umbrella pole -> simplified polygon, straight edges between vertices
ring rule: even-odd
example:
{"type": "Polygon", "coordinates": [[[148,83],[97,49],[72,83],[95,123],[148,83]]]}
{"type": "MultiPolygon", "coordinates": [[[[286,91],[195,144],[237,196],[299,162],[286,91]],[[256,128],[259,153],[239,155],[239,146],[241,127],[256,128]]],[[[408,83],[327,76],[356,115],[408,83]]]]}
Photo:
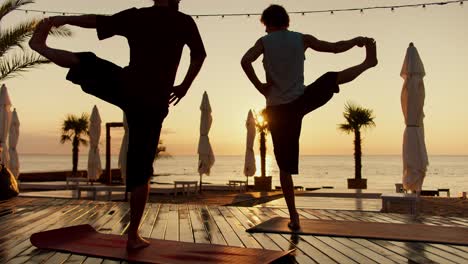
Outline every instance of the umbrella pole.
{"type": "Polygon", "coordinates": [[[200,180],[199,193],[202,193],[202,174],[200,174],[200,180]]]}

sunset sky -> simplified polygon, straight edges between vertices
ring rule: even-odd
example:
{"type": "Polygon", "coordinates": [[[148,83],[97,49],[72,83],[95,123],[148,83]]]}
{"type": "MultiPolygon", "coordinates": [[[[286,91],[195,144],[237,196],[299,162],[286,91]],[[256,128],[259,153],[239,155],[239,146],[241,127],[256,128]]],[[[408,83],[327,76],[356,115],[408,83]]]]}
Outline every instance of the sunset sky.
{"type": "MultiPolygon", "coordinates": [[[[341,91],[325,106],[304,118],[301,140],[301,155],[353,154],[353,136],[340,132],[336,127],[345,120],[342,115],[345,103],[349,101],[374,110],[376,127],[364,132],[363,154],[401,154],[404,125],[400,97],[403,80],[399,75],[407,47],[413,41],[418,50],[426,70],[425,132],[428,154],[468,155],[468,51],[467,46],[468,2],[464,7],[458,4],[398,9],[393,12],[387,9],[335,13],[292,15],[290,30],[311,34],[318,38],[332,42],[362,36],[374,37],[377,42],[379,65],[365,73],[353,82],[342,86],[341,91]]],[[[213,123],[209,136],[216,155],[242,155],[245,150],[245,122],[249,109],[260,110],[265,104],[264,99],[247,80],[240,66],[241,57],[265,32],[258,16],[243,17],[203,17],[196,20],[208,54],[205,65],[188,94],[176,107],[172,106],[163,126],[162,139],[169,153],[176,155],[195,155],[197,150],[200,114],[199,108],[204,90],[208,93],[213,112],[213,123]]],[[[49,65],[32,70],[17,77],[5,80],[13,106],[17,110],[21,123],[18,153],[71,153],[71,146],[59,144],[61,122],[67,114],[91,113],[93,106],[98,106],[103,122],[120,122],[123,116],[120,109],[82,92],[80,88],[65,80],[66,70],[54,65],[49,65]]],[[[433,1],[353,0],[323,0],[319,1],[301,0],[278,1],[250,0],[182,0],[180,10],[188,14],[247,13],[261,13],[270,3],[281,4],[289,11],[321,10],[420,3],[433,1]]],[[[116,37],[103,41],[98,41],[94,30],[72,28],[74,37],[66,39],[50,38],[49,44],[54,47],[76,51],[93,51],[99,56],[122,66],[128,63],[128,46],[124,38],[116,37]]],[[[85,0],[75,1],[53,0],[39,0],[25,8],[53,11],[110,14],[135,6],[140,7],[152,5],[151,0],[85,0]]],[[[365,57],[365,49],[354,48],[343,54],[321,54],[309,50],[306,55],[305,78],[307,85],[327,71],[337,71],[360,63],[365,57]]],[[[30,17],[43,16],[37,13],[17,11],[11,14],[3,21],[2,28],[30,17]]],[[[179,70],[178,83],[186,73],[189,54],[186,48],[179,70]]],[[[114,151],[119,147],[122,130],[116,129],[113,134],[114,151]]],[[[254,65],[260,76],[264,76],[260,58],[254,65]]],[[[101,150],[104,146],[104,132],[101,137],[101,150]]]]}

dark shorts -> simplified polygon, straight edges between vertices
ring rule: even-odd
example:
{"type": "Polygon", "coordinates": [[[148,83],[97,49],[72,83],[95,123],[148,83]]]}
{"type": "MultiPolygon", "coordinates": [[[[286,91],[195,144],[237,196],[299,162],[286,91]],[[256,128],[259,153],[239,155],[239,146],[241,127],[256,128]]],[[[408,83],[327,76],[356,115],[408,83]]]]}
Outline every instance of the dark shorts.
{"type": "Polygon", "coordinates": [[[280,170],[288,172],[292,174],[298,174],[299,152],[299,141],[303,117],[307,114],[327,103],[333,96],[333,94],[339,92],[339,87],[336,82],[337,80],[337,72],[328,72],[319,78],[313,83],[306,87],[304,94],[300,97],[292,102],[285,104],[272,106],[268,106],[266,111],[270,132],[272,136],[275,157],[280,170]]]}
{"type": "Polygon", "coordinates": [[[66,79],[78,85],[80,85],[83,91],[119,107],[125,112],[129,129],[129,141],[127,157],[127,191],[132,191],[134,188],[148,183],[150,178],[153,174],[153,165],[157,150],[162,124],[164,119],[168,113],[168,105],[159,103],[149,104],[147,98],[140,98],[146,103],[139,103],[135,100],[131,100],[128,95],[128,91],[133,88],[123,75],[123,68],[100,58],[94,54],[89,52],[75,54],[81,59],[79,64],[71,68],[68,73],[66,79]]]}

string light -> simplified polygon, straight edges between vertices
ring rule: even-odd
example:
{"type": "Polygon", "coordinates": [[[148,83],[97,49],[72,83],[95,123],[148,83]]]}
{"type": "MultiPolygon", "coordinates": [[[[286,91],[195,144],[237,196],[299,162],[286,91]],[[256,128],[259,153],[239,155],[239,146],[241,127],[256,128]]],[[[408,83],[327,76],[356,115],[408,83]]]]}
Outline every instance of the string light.
{"type": "MultiPolygon", "coordinates": [[[[393,12],[397,8],[421,7],[425,9],[428,6],[436,5],[441,6],[449,4],[453,4],[457,3],[463,7],[465,1],[468,1],[468,0],[451,0],[451,1],[420,3],[416,4],[408,4],[388,6],[376,6],[353,8],[340,9],[328,10],[319,10],[299,11],[287,12],[290,14],[299,14],[303,15],[317,13],[329,13],[332,15],[336,12],[344,12],[359,11],[362,15],[366,10],[389,9],[393,12]]],[[[27,15],[29,12],[34,13],[41,13],[44,15],[48,14],[69,15],[85,15],[90,13],[67,12],[59,11],[40,10],[19,8],[14,11],[24,11],[27,15]]],[[[191,16],[196,18],[205,17],[218,17],[222,18],[226,17],[247,16],[247,17],[254,16],[261,16],[261,13],[226,13],[224,14],[196,14],[191,16]]]]}

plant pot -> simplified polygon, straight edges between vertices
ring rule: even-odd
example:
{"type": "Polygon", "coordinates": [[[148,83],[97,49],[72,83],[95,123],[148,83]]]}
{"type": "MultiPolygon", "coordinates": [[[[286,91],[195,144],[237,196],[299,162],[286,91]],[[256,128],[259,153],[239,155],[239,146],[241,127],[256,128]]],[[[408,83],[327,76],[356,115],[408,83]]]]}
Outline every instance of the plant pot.
{"type": "Polygon", "coordinates": [[[367,189],[367,179],[362,179],[348,178],[347,181],[348,185],[348,189],[367,189]]]}
{"type": "Polygon", "coordinates": [[[271,191],[272,187],[272,178],[271,176],[267,176],[263,177],[259,176],[261,177],[254,177],[254,190],[257,191],[271,191]]]}

